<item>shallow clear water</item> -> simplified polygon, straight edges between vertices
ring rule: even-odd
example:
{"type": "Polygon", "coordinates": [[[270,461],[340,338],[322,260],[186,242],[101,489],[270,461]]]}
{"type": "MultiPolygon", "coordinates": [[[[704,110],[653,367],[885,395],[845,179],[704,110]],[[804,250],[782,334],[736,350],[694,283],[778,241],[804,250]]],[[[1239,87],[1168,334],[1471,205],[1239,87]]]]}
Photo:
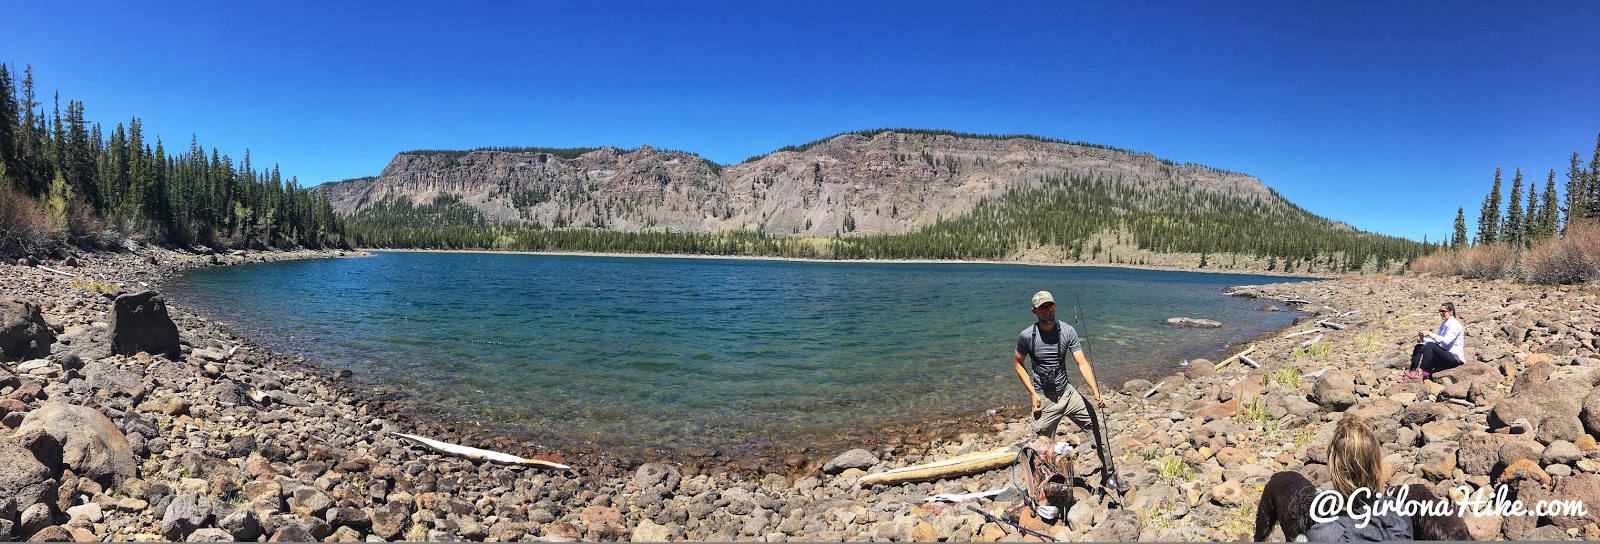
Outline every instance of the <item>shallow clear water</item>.
{"type": "Polygon", "coordinates": [[[1172,368],[1180,359],[1221,356],[1225,346],[1288,325],[1295,313],[1254,311],[1260,302],[1220,295],[1224,286],[1286,281],[1257,276],[1097,268],[978,264],[828,263],[752,260],[385,252],[376,257],[287,262],[196,270],[184,274],[163,288],[177,303],[229,322],[278,349],[299,353],[474,418],[605,445],[718,446],[825,436],[1023,404],[1027,397],[1010,364],[1016,335],[1033,321],[1028,299],[1039,288],[1056,293],[1059,318],[1071,324],[1081,307],[1081,331],[1103,389],[1172,368]],[[1174,328],[1159,323],[1174,315],[1217,319],[1221,329],[1174,328]]]}

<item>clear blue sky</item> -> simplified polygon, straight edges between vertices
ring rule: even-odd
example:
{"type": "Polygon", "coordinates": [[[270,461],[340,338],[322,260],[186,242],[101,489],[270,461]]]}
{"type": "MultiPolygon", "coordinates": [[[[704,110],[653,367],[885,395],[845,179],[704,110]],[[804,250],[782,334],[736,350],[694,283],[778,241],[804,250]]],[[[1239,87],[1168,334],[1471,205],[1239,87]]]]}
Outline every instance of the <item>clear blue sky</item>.
{"type": "Polygon", "coordinates": [[[237,158],[249,147],[257,164],[276,163],[306,184],[376,174],[398,150],[492,146],[649,146],[688,150],[724,164],[845,131],[883,127],[933,128],[982,133],[1022,133],[1105,144],[1251,174],[1313,212],[1370,230],[1418,239],[1447,236],[1458,205],[1473,223],[1496,166],[1521,169],[1542,187],[1550,168],[1564,185],[1568,154],[1577,150],[1587,163],[1600,133],[1600,2],[1060,2],[460,2],[168,2],[0,0],[0,62],[33,65],[41,94],[85,101],[89,118],[110,127],[135,115],[173,147],[186,145],[190,135],[237,158]]]}

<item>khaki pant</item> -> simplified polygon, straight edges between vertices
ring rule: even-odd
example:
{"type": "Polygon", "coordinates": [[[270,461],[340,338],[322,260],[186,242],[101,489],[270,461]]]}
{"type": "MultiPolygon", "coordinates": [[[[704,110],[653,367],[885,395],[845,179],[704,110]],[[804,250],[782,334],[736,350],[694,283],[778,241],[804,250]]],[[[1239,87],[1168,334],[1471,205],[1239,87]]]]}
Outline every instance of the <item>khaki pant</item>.
{"type": "Polygon", "coordinates": [[[1104,474],[1115,474],[1114,464],[1104,420],[1094,405],[1069,384],[1057,399],[1041,398],[1040,411],[1031,423],[1031,430],[1038,435],[1054,440],[1058,425],[1063,417],[1071,420],[1081,429],[1089,432],[1095,441],[1097,452],[1104,468],[1104,474]]]}

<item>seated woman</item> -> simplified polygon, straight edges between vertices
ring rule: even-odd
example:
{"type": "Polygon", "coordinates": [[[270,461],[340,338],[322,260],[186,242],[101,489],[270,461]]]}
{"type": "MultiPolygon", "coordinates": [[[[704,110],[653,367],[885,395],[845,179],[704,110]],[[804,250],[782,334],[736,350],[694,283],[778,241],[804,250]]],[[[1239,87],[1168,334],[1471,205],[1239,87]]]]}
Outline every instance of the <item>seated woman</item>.
{"type": "Polygon", "coordinates": [[[1328,468],[1334,487],[1342,497],[1352,497],[1350,504],[1358,511],[1384,513],[1370,516],[1365,525],[1349,511],[1342,512],[1337,518],[1312,525],[1305,535],[1309,541],[1320,542],[1413,540],[1413,519],[1403,515],[1393,493],[1386,493],[1386,475],[1383,468],[1383,451],[1373,429],[1359,416],[1348,415],[1339,421],[1329,446],[1328,468]]]}
{"type": "Polygon", "coordinates": [[[1430,540],[1466,541],[1473,539],[1461,517],[1416,505],[1401,505],[1398,497],[1404,494],[1407,502],[1436,503],[1440,500],[1425,485],[1417,484],[1387,488],[1382,449],[1373,428],[1358,416],[1346,415],[1337,425],[1328,447],[1328,471],[1334,487],[1339,493],[1340,507],[1347,505],[1353,510],[1344,510],[1328,521],[1314,522],[1312,512],[1319,490],[1300,473],[1285,471],[1274,474],[1265,486],[1257,511],[1254,541],[1262,542],[1269,538],[1275,524],[1282,528],[1285,539],[1292,541],[1333,542],[1360,541],[1430,540]]]}
{"type": "Polygon", "coordinates": [[[1418,331],[1418,342],[1413,351],[1410,367],[1400,381],[1406,381],[1426,379],[1436,372],[1459,366],[1464,363],[1464,327],[1456,316],[1453,302],[1444,302],[1439,309],[1442,319],[1437,331],[1430,333],[1426,331],[1418,331]]]}

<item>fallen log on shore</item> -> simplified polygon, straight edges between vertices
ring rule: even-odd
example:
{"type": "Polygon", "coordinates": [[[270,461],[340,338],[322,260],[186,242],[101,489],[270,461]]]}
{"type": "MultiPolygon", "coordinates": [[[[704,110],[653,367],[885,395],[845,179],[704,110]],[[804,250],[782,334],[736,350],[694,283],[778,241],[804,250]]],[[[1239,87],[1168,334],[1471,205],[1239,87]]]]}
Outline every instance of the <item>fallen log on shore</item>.
{"type": "Polygon", "coordinates": [[[893,484],[922,481],[950,477],[957,477],[992,470],[1011,465],[1017,456],[1017,451],[1008,447],[954,457],[941,461],[905,467],[863,476],[857,483],[862,486],[893,484]]]}
{"type": "Polygon", "coordinates": [[[558,470],[572,470],[569,466],[552,462],[534,459],[529,459],[510,454],[446,443],[414,435],[396,432],[392,432],[393,435],[413,441],[437,452],[444,454],[477,461],[485,461],[558,470]]]}

